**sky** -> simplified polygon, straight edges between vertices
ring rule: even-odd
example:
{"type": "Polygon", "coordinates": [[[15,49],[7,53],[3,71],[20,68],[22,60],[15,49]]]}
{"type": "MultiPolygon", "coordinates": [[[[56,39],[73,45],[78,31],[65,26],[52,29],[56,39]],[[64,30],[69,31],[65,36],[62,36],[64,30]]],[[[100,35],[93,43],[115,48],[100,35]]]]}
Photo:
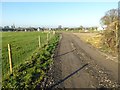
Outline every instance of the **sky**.
{"type": "Polygon", "coordinates": [[[3,2],[118,2],[120,0],[0,0],[3,2]]]}
{"type": "Polygon", "coordinates": [[[114,8],[114,9],[118,8],[118,3],[116,2],[2,2],[2,24],[3,26],[8,25],[16,24],[14,25],[18,27],[20,26],[23,27],[30,27],[28,26],[37,27],[58,27],[58,25],[62,25],[64,27],[77,27],[81,25],[84,26],[99,26],[100,24],[100,18],[105,15],[106,11],[107,11],[114,8]]]}

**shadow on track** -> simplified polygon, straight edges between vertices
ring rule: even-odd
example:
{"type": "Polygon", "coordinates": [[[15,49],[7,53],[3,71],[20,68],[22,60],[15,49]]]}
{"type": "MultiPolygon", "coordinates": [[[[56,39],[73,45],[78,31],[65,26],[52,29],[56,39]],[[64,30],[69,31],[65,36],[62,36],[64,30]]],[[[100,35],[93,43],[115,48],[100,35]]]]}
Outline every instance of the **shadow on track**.
{"type": "Polygon", "coordinates": [[[45,90],[53,89],[56,85],[58,85],[66,80],[75,74],[89,64],[86,64],[84,65],[78,69],[67,76],[63,79],[59,80],[58,82],[54,84],[49,87],[48,86],[45,90]]]}
{"type": "Polygon", "coordinates": [[[75,48],[74,50],[72,50],[68,52],[64,53],[60,55],[53,56],[53,58],[59,57],[67,54],[72,52],[76,50],[75,48]]]}

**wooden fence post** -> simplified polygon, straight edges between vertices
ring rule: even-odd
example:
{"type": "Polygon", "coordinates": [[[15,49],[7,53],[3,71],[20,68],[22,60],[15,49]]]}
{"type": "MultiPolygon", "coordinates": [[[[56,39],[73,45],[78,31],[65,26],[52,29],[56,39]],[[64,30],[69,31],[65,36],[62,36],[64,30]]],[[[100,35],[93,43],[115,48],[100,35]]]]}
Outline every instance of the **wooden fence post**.
{"type": "Polygon", "coordinates": [[[8,44],[8,50],[9,58],[10,70],[11,75],[12,73],[12,57],[10,44],[8,44]]]}
{"type": "Polygon", "coordinates": [[[39,48],[41,48],[41,38],[42,37],[38,36],[39,44],[39,48]]]}
{"type": "Polygon", "coordinates": [[[47,34],[47,44],[48,42],[48,32],[47,34]]]}
{"type": "Polygon", "coordinates": [[[55,31],[53,31],[53,36],[55,33],[55,31]]]}
{"type": "Polygon", "coordinates": [[[118,52],[119,47],[118,49],[119,41],[119,34],[118,36],[119,33],[118,28],[119,30],[118,25],[117,23],[116,26],[116,51],[118,54],[119,50],[118,52]]]}
{"type": "Polygon", "coordinates": [[[49,34],[49,38],[51,39],[51,31],[49,34]]]}

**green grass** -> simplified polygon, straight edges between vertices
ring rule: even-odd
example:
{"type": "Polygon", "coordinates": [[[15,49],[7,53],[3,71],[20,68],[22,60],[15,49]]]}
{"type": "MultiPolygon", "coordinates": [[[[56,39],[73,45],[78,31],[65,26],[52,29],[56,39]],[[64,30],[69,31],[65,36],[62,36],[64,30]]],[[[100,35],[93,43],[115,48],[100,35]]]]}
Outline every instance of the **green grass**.
{"type": "Polygon", "coordinates": [[[9,74],[9,67],[8,52],[8,44],[12,45],[11,46],[12,54],[12,60],[13,68],[16,67],[22,63],[24,63],[26,59],[30,57],[32,53],[36,50],[37,47],[38,49],[38,38],[39,34],[41,36],[41,40],[42,44],[45,44],[46,42],[47,35],[46,33],[38,32],[3,32],[2,35],[2,73],[3,77],[7,74],[9,74]]]}
{"type": "Polygon", "coordinates": [[[46,44],[41,48],[37,48],[31,56],[30,54],[30,57],[26,59],[26,61],[24,63],[20,64],[15,68],[14,69],[13,74],[8,74],[7,77],[3,78],[2,87],[4,89],[12,88],[19,89],[25,89],[23,88],[31,89],[35,89],[39,86],[40,88],[44,88],[41,85],[41,84],[46,76],[47,77],[48,77],[47,74],[48,71],[50,66],[51,65],[53,61],[52,62],[52,57],[54,53],[54,51],[59,40],[59,36],[60,35],[56,34],[49,40],[48,44],[46,44]]]}

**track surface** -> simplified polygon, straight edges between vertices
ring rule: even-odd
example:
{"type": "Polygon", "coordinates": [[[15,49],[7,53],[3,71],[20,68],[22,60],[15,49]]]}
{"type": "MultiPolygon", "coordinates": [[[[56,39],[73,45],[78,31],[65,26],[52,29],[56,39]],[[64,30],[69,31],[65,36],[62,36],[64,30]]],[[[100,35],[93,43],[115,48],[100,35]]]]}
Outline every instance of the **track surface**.
{"type": "Polygon", "coordinates": [[[91,88],[98,87],[96,88],[109,87],[117,87],[118,73],[118,63],[115,62],[108,59],[105,59],[105,57],[101,55],[99,51],[81,40],[76,36],[70,33],[62,33],[62,38],[58,47],[56,50],[55,63],[56,67],[55,71],[56,73],[54,77],[55,77],[55,82],[59,81],[59,80],[64,78],[81,67],[85,64],[88,63],[88,65],[78,72],[76,73],[72,76],[63,82],[59,85],[58,86],[58,87],[73,88],[91,88]]]}

